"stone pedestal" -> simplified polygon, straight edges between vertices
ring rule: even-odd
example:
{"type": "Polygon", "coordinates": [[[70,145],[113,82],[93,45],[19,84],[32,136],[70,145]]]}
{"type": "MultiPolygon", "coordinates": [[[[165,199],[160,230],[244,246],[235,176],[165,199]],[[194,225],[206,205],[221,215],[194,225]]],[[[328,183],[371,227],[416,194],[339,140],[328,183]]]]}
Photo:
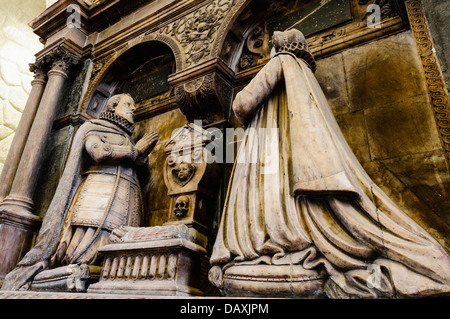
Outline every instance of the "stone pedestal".
{"type": "Polygon", "coordinates": [[[301,265],[262,265],[233,266],[227,269],[224,273],[222,293],[226,296],[234,296],[260,298],[266,298],[275,296],[281,298],[308,298],[313,299],[326,297],[323,293],[324,278],[317,271],[304,269],[301,265]]]}
{"type": "Polygon", "coordinates": [[[30,248],[35,234],[39,228],[40,224],[39,217],[36,216],[32,218],[27,217],[0,211],[0,254],[1,258],[0,269],[0,286],[1,286],[6,275],[13,269],[23,256],[30,248]]]}
{"type": "Polygon", "coordinates": [[[204,295],[201,285],[208,280],[205,275],[202,279],[200,270],[202,261],[207,251],[200,245],[202,240],[194,230],[182,225],[177,226],[170,226],[143,228],[131,228],[125,227],[113,232],[112,239],[119,230],[121,238],[115,238],[116,243],[102,247],[98,251],[105,257],[99,282],[88,287],[88,293],[121,294],[165,295],[182,296],[199,296],[204,295]]]}

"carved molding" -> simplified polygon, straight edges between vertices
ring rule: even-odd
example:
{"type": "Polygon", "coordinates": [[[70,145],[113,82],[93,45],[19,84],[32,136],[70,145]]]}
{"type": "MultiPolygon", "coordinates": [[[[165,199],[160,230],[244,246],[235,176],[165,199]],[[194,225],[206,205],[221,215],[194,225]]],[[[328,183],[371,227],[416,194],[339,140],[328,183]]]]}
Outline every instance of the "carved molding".
{"type": "Polygon", "coordinates": [[[68,126],[72,126],[77,127],[75,126],[80,126],[88,120],[89,120],[87,117],[82,114],[75,114],[77,115],[70,114],[58,119],[54,121],[52,129],[52,131],[56,131],[60,129],[68,126]]]}
{"type": "Polygon", "coordinates": [[[446,158],[447,166],[450,166],[450,102],[447,90],[446,90],[442,74],[439,67],[436,56],[433,50],[433,45],[427,24],[426,16],[419,0],[411,0],[406,2],[406,6],[411,26],[412,32],[414,36],[424,71],[427,87],[441,139],[446,158]]]}

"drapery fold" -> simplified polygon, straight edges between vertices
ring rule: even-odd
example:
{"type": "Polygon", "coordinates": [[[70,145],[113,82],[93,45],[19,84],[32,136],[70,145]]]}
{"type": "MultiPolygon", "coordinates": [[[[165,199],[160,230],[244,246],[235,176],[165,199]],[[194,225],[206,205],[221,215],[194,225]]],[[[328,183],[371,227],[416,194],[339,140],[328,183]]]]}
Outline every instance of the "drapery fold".
{"type": "Polygon", "coordinates": [[[233,168],[221,222],[211,258],[211,264],[226,269],[227,265],[270,264],[300,264],[306,269],[319,268],[326,271],[328,278],[323,291],[330,297],[393,297],[421,295],[450,293],[450,257],[433,238],[410,218],[376,186],[361,166],[348,145],[335,119],[319,84],[306,63],[289,53],[276,55],[236,97],[233,107],[237,109],[254,109],[233,168]],[[374,269],[378,270],[376,285],[371,285],[374,269]]]}

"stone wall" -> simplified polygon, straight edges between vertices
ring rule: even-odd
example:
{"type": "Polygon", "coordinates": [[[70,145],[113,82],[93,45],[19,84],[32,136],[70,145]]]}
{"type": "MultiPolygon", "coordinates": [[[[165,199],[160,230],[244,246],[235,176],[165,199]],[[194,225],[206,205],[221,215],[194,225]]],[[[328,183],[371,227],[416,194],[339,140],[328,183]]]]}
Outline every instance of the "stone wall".
{"type": "Polygon", "coordinates": [[[450,223],[448,192],[450,188],[450,180],[443,150],[427,89],[425,77],[412,32],[407,31],[361,46],[350,49],[318,61],[316,76],[329,101],[338,122],[351,148],[369,175],[391,198],[397,204],[417,222],[441,242],[444,247],[449,247],[448,231],[450,223]]]}
{"type": "Polygon", "coordinates": [[[12,1],[0,0],[0,31],[1,35],[0,40],[0,173],[2,169],[16,129],[31,89],[31,83],[33,76],[29,69],[28,64],[35,61],[34,54],[43,48],[38,38],[27,24],[29,22],[46,8],[46,0],[30,0],[12,1]]]}

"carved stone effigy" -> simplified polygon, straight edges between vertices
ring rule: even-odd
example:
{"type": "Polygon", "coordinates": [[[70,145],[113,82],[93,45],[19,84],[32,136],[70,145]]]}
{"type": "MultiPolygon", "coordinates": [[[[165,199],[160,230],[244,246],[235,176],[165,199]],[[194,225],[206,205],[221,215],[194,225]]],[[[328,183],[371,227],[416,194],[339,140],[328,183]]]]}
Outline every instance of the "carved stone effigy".
{"type": "Polygon", "coordinates": [[[112,96],[108,102],[107,111],[101,114],[100,119],[88,121],[80,127],[75,136],[69,156],[60,181],[45,217],[34,248],[27,253],[14,270],[6,276],[2,290],[21,290],[36,289],[40,290],[77,291],[85,290],[90,279],[95,277],[101,262],[98,258],[97,249],[107,243],[112,229],[122,226],[140,226],[142,210],[141,187],[137,172],[144,173],[148,170],[148,156],[158,141],[158,133],[148,133],[135,144],[132,138],[135,106],[132,97],[126,94],[112,96]],[[67,278],[74,279],[78,284],[67,284],[67,278]]]}
{"type": "Polygon", "coordinates": [[[275,296],[314,298],[322,297],[337,298],[403,298],[450,295],[450,256],[431,236],[404,213],[368,176],[349,147],[335,119],[324,94],[313,73],[315,65],[303,35],[300,31],[293,29],[285,32],[275,32],[272,40],[274,47],[270,61],[236,97],[232,107],[236,116],[247,128],[232,174],[219,230],[211,258],[210,280],[226,296],[275,296]]]}
{"type": "Polygon", "coordinates": [[[143,228],[123,227],[113,230],[111,240],[115,243],[100,248],[99,252],[104,256],[104,261],[100,281],[90,286],[87,292],[96,293],[193,296],[206,295],[208,281],[206,272],[200,271],[208,262],[206,249],[207,245],[208,215],[214,185],[211,181],[216,169],[211,152],[205,147],[213,141],[210,133],[193,124],[180,128],[168,142],[165,149],[167,157],[164,169],[164,177],[170,199],[168,222],[161,226],[143,228]]]}

